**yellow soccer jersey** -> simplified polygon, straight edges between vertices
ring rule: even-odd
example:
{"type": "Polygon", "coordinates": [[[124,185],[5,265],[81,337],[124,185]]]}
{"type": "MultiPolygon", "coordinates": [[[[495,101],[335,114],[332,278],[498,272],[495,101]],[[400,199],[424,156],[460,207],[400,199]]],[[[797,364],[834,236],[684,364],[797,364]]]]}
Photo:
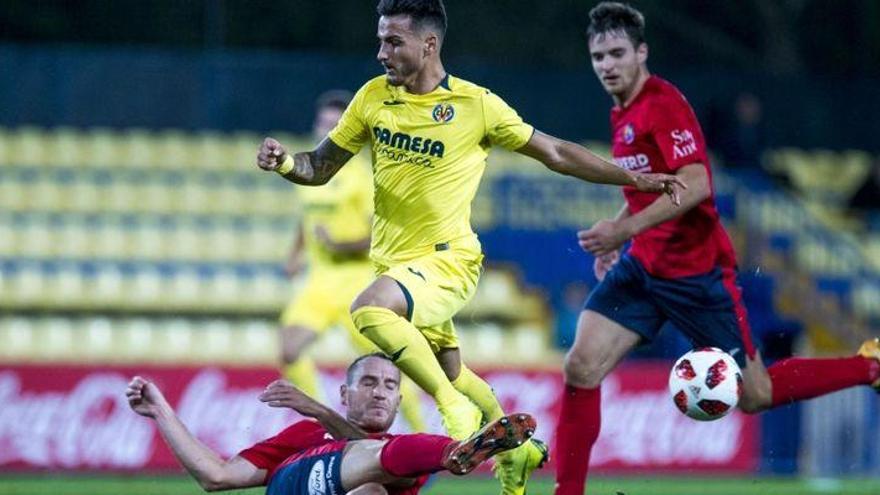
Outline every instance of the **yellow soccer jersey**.
{"type": "Polygon", "coordinates": [[[480,250],[479,244],[470,226],[471,203],[484,171],[489,148],[494,144],[513,150],[525,146],[534,131],[502,99],[483,88],[458,78],[448,77],[432,92],[422,95],[409,94],[404,88],[388,85],[384,74],[368,82],[360,89],[329,137],[337,145],[355,154],[367,143],[371,143],[375,194],[371,257],[381,264],[392,265],[430,253],[436,245],[445,243],[480,250]]]}
{"type": "Polygon", "coordinates": [[[372,180],[368,164],[364,158],[356,156],[327,183],[321,187],[306,187],[297,189],[299,205],[303,208],[302,222],[305,245],[309,264],[318,267],[329,265],[342,261],[352,260],[352,256],[342,257],[326,249],[315,233],[318,226],[323,226],[328,232],[330,238],[336,242],[350,242],[362,239],[370,234],[370,221],[373,211],[373,195],[372,180]]]}

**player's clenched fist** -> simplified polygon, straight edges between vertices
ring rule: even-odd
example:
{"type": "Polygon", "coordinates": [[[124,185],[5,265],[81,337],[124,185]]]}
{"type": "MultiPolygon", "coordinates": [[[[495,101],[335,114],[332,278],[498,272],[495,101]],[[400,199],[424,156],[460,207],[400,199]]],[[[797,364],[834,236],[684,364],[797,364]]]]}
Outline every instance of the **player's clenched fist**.
{"type": "Polygon", "coordinates": [[[284,147],[276,140],[268,136],[263,142],[259,149],[257,160],[257,164],[261,169],[269,171],[274,171],[283,164],[287,157],[287,153],[284,147]]]}
{"type": "Polygon", "coordinates": [[[170,407],[158,387],[151,382],[139,376],[135,376],[127,386],[126,394],[129,404],[133,411],[143,416],[155,419],[162,411],[162,409],[170,407]]]}

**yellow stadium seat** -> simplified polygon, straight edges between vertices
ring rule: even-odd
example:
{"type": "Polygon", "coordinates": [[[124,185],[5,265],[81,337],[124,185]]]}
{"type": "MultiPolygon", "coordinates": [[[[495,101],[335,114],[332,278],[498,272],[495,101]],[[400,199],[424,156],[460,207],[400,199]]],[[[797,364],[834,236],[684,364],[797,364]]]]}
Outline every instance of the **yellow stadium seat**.
{"type": "Polygon", "coordinates": [[[54,288],[55,298],[52,302],[58,306],[70,308],[71,307],[82,307],[84,294],[86,294],[85,285],[82,274],[78,267],[70,265],[60,268],[52,280],[52,284],[54,288]]]}
{"type": "Polygon", "coordinates": [[[92,245],[93,247],[92,252],[95,257],[100,259],[115,260],[127,259],[132,243],[129,232],[124,229],[117,226],[99,229],[92,234],[96,240],[92,245]]]}
{"type": "Polygon", "coordinates": [[[53,205],[53,210],[79,212],[86,213],[99,212],[102,206],[100,200],[106,192],[104,189],[89,181],[78,181],[74,183],[67,185],[58,184],[57,186],[61,193],[59,200],[56,205],[53,205]]]}
{"type": "Polygon", "coordinates": [[[90,240],[90,234],[82,224],[69,223],[55,228],[58,247],[56,251],[57,256],[67,259],[86,259],[91,258],[91,254],[92,244],[90,240]]]}
{"type": "Polygon", "coordinates": [[[496,362],[501,358],[501,354],[497,352],[500,349],[506,349],[505,344],[505,333],[502,327],[495,323],[483,323],[472,327],[472,338],[467,352],[475,359],[482,361],[487,361],[496,362]]]}
{"type": "Polygon", "coordinates": [[[141,268],[135,275],[128,295],[133,305],[140,308],[161,307],[163,294],[165,289],[161,275],[156,270],[147,268],[141,268]]]}
{"type": "Polygon", "coordinates": [[[116,349],[114,345],[114,337],[116,332],[114,321],[108,318],[101,317],[97,318],[89,318],[84,321],[84,327],[78,332],[79,336],[77,343],[77,354],[84,360],[96,362],[105,362],[111,360],[116,349]]]}
{"type": "MultiPolygon", "coordinates": [[[[18,236],[20,229],[6,223],[2,217],[0,217],[0,259],[20,256],[18,236]]],[[[0,270],[0,277],[1,279],[4,271],[0,270]]],[[[3,294],[2,290],[0,290],[0,294],[3,294]]]]}
{"type": "Polygon", "coordinates": [[[155,320],[151,320],[144,318],[132,318],[121,323],[121,327],[118,333],[115,355],[124,361],[130,362],[135,361],[148,361],[152,357],[151,352],[154,347],[154,342],[156,335],[154,324],[155,320]]]}
{"type": "Polygon", "coordinates": [[[151,359],[156,361],[178,363],[191,361],[191,355],[194,349],[193,325],[189,320],[181,318],[163,319],[153,330],[155,336],[151,350],[151,359]]]}
{"type": "Polygon", "coordinates": [[[212,212],[213,203],[212,198],[214,191],[195,181],[187,181],[181,188],[176,191],[179,195],[178,211],[194,214],[212,212]]]}
{"type": "Polygon", "coordinates": [[[7,292],[8,298],[3,303],[13,307],[33,307],[44,301],[45,293],[45,280],[42,271],[38,265],[31,263],[22,263],[14,273],[9,276],[8,287],[11,289],[7,292]]]}
{"type": "Polygon", "coordinates": [[[50,258],[54,256],[57,243],[55,236],[55,230],[44,223],[34,223],[26,225],[20,236],[22,252],[24,256],[31,258],[50,258]]]}
{"type": "Polygon", "coordinates": [[[521,359],[541,360],[549,350],[547,335],[547,330],[534,323],[526,323],[518,325],[511,330],[511,346],[506,348],[511,349],[521,359]]]}
{"type": "Polygon", "coordinates": [[[240,331],[239,342],[239,352],[234,357],[238,360],[255,363],[261,362],[266,364],[275,365],[278,359],[278,333],[274,323],[261,320],[250,320],[245,323],[240,331]]]}
{"type": "Polygon", "coordinates": [[[154,166],[161,168],[178,170],[198,166],[198,158],[194,153],[193,147],[188,135],[182,131],[174,130],[167,130],[159,133],[155,138],[154,144],[156,153],[154,166]]]}
{"type": "Polygon", "coordinates": [[[129,296],[125,290],[123,278],[123,275],[115,265],[105,265],[100,267],[95,275],[91,289],[88,293],[89,303],[102,308],[111,308],[123,306],[129,296]]]}
{"type": "Polygon", "coordinates": [[[164,242],[161,231],[158,226],[146,225],[133,230],[131,240],[131,245],[129,249],[130,257],[140,260],[149,260],[153,261],[158,260],[173,259],[174,244],[164,242]]]}
{"type": "Polygon", "coordinates": [[[230,157],[229,146],[226,135],[216,132],[200,132],[191,138],[190,145],[192,149],[193,156],[198,158],[191,164],[194,166],[207,169],[230,169],[234,168],[234,164],[230,157]]]}
{"type": "Polygon", "coordinates": [[[20,211],[26,207],[25,202],[27,190],[22,184],[16,181],[8,180],[0,180],[0,210],[5,211],[20,211]]]}
{"type": "Polygon", "coordinates": [[[50,158],[48,147],[45,145],[46,141],[46,134],[44,130],[40,128],[26,126],[14,130],[9,136],[9,151],[13,166],[45,166],[49,164],[50,158]]]}
{"type": "Polygon", "coordinates": [[[35,352],[39,345],[36,336],[36,331],[33,318],[17,317],[2,317],[0,320],[0,360],[8,362],[19,362],[33,360],[35,352]]]}
{"type": "Polygon", "coordinates": [[[119,166],[124,166],[130,168],[151,168],[155,166],[158,160],[157,148],[154,137],[152,133],[144,129],[131,128],[126,130],[119,138],[119,158],[120,162],[119,166]]]}
{"type": "Polygon", "coordinates": [[[227,307],[234,306],[241,296],[243,290],[240,284],[240,281],[231,270],[220,270],[215,276],[209,286],[209,293],[204,296],[215,302],[218,307],[227,307]]]}
{"type": "Polygon", "coordinates": [[[48,133],[45,142],[49,159],[48,165],[56,167],[80,168],[84,166],[85,158],[85,151],[82,142],[81,132],[75,129],[67,127],[59,127],[48,133]]]}
{"type": "Polygon", "coordinates": [[[209,362],[228,361],[237,351],[233,337],[233,331],[229,322],[225,320],[216,319],[198,323],[193,330],[193,337],[191,357],[193,360],[201,362],[209,362]]]}
{"type": "Polygon", "coordinates": [[[82,140],[83,154],[83,165],[87,167],[115,168],[125,166],[121,150],[120,142],[118,133],[112,130],[104,128],[91,128],[83,136],[82,140]]]}
{"type": "Polygon", "coordinates": [[[66,318],[46,318],[40,322],[40,326],[37,335],[37,339],[40,343],[37,350],[37,357],[42,360],[57,361],[68,361],[73,360],[76,356],[75,349],[76,333],[70,320],[66,318]]]}
{"type": "Polygon", "coordinates": [[[187,309],[195,307],[202,307],[209,306],[212,302],[201,299],[201,294],[207,292],[207,287],[203,284],[198,275],[194,270],[188,269],[181,269],[176,272],[171,280],[170,291],[167,295],[169,299],[166,303],[178,309],[187,309]]]}
{"type": "Polygon", "coordinates": [[[240,132],[228,136],[228,151],[231,163],[230,168],[237,170],[247,170],[250,168],[258,172],[256,164],[256,157],[260,146],[264,137],[254,133],[240,132]]]}

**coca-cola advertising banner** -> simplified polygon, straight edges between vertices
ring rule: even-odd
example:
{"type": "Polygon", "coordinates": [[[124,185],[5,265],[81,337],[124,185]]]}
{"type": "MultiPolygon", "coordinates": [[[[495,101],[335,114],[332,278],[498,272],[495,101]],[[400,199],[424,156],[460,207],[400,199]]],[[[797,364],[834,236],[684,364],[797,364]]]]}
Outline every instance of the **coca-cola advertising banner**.
{"type": "MultiPolygon", "coordinates": [[[[266,384],[279,377],[272,368],[23,366],[0,366],[0,471],[41,469],[98,470],[178,470],[178,466],[171,452],[166,448],[152,422],[130,411],[123,393],[130,378],[137,374],[155,381],[191,431],[208,446],[227,457],[301,419],[295,412],[270,408],[256,399],[266,384]]],[[[602,392],[602,433],[593,451],[592,464],[599,471],[709,471],[742,472],[755,470],[758,458],[758,424],[755,418],[736,411],[719,421],[703,423],[688,419],[677,411],[666,389],[668,364],[639,362],[622,366],[604,381],[602,392]]],[[[524,411],[533,414],[539,423],[537,436],[552,443],[563,386],[559,372],[488,369],[479,372],[488,380],[507,411],[524,411]]],[[[342,369],[322,369],[323,400],[341,411],[338,388],[345,376],[342,369]]],[[[440,418],[431,400],[423,395],[421,403],[430,431],[441,432],[440,418]]],[[[404,432],[409,429],[400,417],[391,431],[404,432]]]]}

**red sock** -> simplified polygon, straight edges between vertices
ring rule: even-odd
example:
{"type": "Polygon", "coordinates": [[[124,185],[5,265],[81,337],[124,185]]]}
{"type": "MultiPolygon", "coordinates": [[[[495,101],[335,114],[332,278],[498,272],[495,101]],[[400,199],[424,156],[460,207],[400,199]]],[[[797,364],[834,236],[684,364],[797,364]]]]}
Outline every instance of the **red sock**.
{"type": "Polygon", "coordinates": [[[880,363],[874,359],[857,356],[845,358],[817,359],[791,358],[777,362],[768,368],[772,384],[772,407],[812,398],[857,385],[870,384],[880,378],[880,363]]]}
{"type": "Polygon", "coordinates": [[[444,436],[425,434],[408,434],[394,437],[384,445],[380,457],[381,466],[386,472],[394,476],[410,478],[432,473],[443,470],[442,460],[444,451],[454,440],[444,436]]]}
{"type": "Polygon", "coordinates": [[[599,435],[601,424],[601,388],[585,389],[567,385],[563,394],[561,411],[556,431],[556,453],[554,458],[557,464],[555,495],[583,495],[585,486],[591,450],[599,435]]]}

